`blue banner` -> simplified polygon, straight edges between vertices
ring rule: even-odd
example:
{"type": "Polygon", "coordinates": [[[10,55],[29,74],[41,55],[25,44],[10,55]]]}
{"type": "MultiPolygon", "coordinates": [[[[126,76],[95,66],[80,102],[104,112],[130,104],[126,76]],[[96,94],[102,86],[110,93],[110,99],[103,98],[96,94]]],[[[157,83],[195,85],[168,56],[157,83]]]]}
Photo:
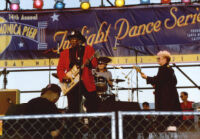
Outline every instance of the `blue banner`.
{"type": "MultiPolygon", "coordinates": [[[[189,59],[181,60],[184,62],[199,61],[200,47],[199,43],[200,37],[200,6],[171,5],[167,6],[161,6],[150,6],[146,7],[140,6],[117,8],[93,8],[87,11],[77,9],[55,10],[29,11],[22,11],[16,12],[6,11],[0,12],[0,51],[1,67],[5,67],[8,66],[8,60],[30,60],[53,59],[58,59],[60,52],[64,49],[68,49],[70,45],[67,39],[68,32],[75,29],[80,30],[87,40],[87,44],[94,46],[95,49],[100,49],[102,56],[108,56],[113,58],[120,57],[133,57],[137,54],[139,56],[154,56],[159,50],[168,50],[174,55],[195,55],[195,59],[189,59]],[[2,66],[2,61],[4,62],[2,66]]],[[[120,64],[124,64],[124,61],[118,62],[120,64]]],[[[142,63],[142,59],[138,62],[142,63]]],[[[36,65],[28,65],[31,66],[38,66],[36,65]]],[[[21,64],[20,66],[26,66],[21,64]]]]}

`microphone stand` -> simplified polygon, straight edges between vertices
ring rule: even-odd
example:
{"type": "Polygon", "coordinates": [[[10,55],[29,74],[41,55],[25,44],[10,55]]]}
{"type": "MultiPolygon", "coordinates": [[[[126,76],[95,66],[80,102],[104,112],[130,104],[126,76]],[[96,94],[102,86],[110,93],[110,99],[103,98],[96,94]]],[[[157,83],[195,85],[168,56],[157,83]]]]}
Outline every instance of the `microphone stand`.
{"type": "Polygon", "coordinates": [[[0,72],[0,77],[2,73],[4,76],[3,81],[4,85],[3,83],[3,89],[6,89],[6,86],[8,82],[7,79],[7,74],[10,72],[5,69],[7,68],[4,68],[3,71],[0,72]]]}
{"type": "Polygon", "coordinates": [[[79,112],[81,112],[81,104],[82,100],[81,91],[81,82],[82,72],[81,65],[82,67],[84,52],[82,57],[81,55],[81,51],[82,45],[80,44],[76,47],[78,47],[78,58],[79,62],[78,60],[79,72],[79,76],[78,91],[78,98],[79,112]]]}
{"type": "MultiPolygon", "coordinates": [[[[145,54],[147,54],[134,48],[122,45],[121,46],[121,47],[131,50],[133,50],[135,52],[136,60],[135,58],[136,67],[138,64],[138,53],[145,54]]],[[[139,101],[138,94],[138,72],[136,72],[136,83],[137,97],[137,103],[139,101]]],[[[133,101],[133,97],[134,93],[133,95],[134,91],[133,89],[132,91],[132,99],[133,101]]]]}

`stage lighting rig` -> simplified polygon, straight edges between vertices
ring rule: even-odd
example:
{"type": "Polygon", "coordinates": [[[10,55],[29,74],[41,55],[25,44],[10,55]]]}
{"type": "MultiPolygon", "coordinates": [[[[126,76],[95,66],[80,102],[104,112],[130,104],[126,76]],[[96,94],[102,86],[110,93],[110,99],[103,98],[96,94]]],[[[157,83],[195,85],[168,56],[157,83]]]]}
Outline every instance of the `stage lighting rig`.
{"type": "Polygon", "coordinates": [[[81,4],[80,7],[84,10],[86,10],[90,8],[90,5],[89,0],[80,0],[81,4]]]}
{"type": "Polygon", "coordinates": [[[64,4],[63,0],[55,0],[56,4],[55,2],[54,8],[57,9],[61,9],[65,8],[65,2],[64,4]]]}
{"type": "Polygon", "coordinates": [[[164,4],[170,4],[171,2],[171,0],[161,0],[161,3],[164,4]]]}
{"type": "Polygon", "coordinates": [[[20,8],[20,4],[19,6],[20,2],[19,0],[11,0],[10,3],[10,9],[13,11],[18,11],[20,8]]]}
{"type": "Polygon", "coordinates": [[[125,4],[125,0],[115,0],[115,6],[118,7],[123,7],[125,4]]]}
{"type": "Polygon", "coordinates": [[[33,8],[40,9],[42,9],[44,4],[43,0],[33,0],[33,8]]]}
{"type": "Polygon", "coordinates": [[[150,0],[140,0],[140,4],[150,4],[150,0]]]}
{"type": "Polygon", "coordinates": [[[191,0],[182,0],[182,3],[189,4],[191,3],[191,0]]]}

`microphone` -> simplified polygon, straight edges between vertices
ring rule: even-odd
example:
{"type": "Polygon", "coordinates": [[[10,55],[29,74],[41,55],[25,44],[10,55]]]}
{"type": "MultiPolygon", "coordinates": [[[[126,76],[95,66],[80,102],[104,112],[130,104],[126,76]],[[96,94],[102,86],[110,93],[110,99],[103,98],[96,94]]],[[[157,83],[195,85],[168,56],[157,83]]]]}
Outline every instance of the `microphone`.
{"type": "Polygon", "coordinates": [[[113,49],[113,50],[117,50],[117,45],[119,45],[119,42],[118,44],[117,39],[115,39],[115,43],[113,49]]]}

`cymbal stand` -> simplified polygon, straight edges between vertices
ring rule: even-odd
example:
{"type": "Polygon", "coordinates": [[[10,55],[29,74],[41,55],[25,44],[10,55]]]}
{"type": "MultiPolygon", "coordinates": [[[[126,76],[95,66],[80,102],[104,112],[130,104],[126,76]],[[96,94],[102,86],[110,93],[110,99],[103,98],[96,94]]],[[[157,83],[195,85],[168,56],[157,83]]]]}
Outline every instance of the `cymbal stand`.
{"type": "MultiPolygon", "coordinates": [[[[118,90],[118,86],[119,88],[118,83],[119,82],[115,81],[116,85],[115,90],[115,101],[119,101],[118,90]]],[[[118,79],[118,78],[117,77],[117,79],[118,79]]]]}
{"type": "MultiPolygon", "coordinates": [[[[131,102],[131,98],[132,100],[130,89],[128,89],[128,102],[131,102]]],[[[130,88],[130,78],[128,76],[128,85],[130,88]]]]}
{"type": "MultiPolygon", "coordinates": [[[[129,75],[131,74],[133,70],[130,70],[126,76],[125,77],[127,80],[128,78],[128,85],[131,89],[130,79],[129,75]]],[[[128,102],[131,102],[132,100],[132,95],[130,91],[130,89],[128,89],[128,102]]]]}

